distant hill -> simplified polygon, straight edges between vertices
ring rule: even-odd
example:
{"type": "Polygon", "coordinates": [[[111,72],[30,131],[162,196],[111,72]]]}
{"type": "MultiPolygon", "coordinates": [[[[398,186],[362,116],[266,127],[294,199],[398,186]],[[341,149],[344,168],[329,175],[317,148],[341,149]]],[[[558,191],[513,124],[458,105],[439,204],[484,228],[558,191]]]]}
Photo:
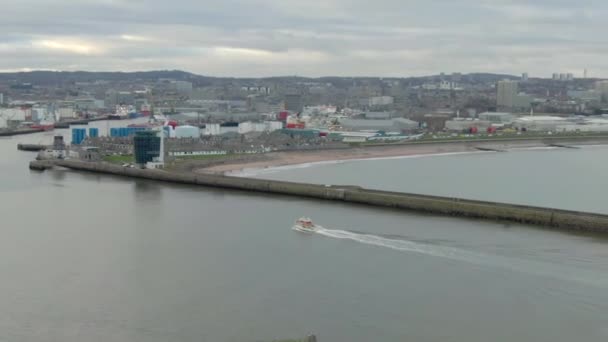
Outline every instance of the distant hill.
{"type": "Polygon", "coordinates": [[[58,72],[54,71],[40,71],[7,73],[0,73],[0,82],[6,83],[10,82],[15,83],[30,83],[38,85],[48,85],[65,84],[77,82],[92,82],[98,80],[102,80],[114,82],[121,81],[130,81],[139,80],[150,81],[157,80],[162,78],[193,81],[205,77],[182,71],[176,70],[164,70],[160,71],[126,72],[98,72],[76,71],[73,72],[63,71],[58,72]]]}
{"type": "MultiPolygon", "coordinates": [[[[57,71],[40,71],[5,73],[0,73],[0,83],[10,84],[29,83],[46,86],[72,84],[76,82],[90,82],[101,80],[113,82],[142,80],[149,82],[164,78],[178,80],[191,81],[197,86],[238,81],[253,82],[257,80],[281,81],[288,83],[302,81],[313,81],[330,82],[339,86],[346,86],[355,81],[371,81],[383,79],[388,80],[423,81],[437,80],[440,76],[436,75],[417,77],[349,77],[329,76],[317,78],[313,78],[294,76],[284,76],[261,78],[225,78],[204,76],[178,70],[160,70],[156,71],[122,72],[57,71]]],[[[484,73],[461,74],[462,81],[487,82],[495,82],[502,79],[518,79],[519,77],[508,75],[484,73]]],[[[444,77],[449,80],[450,75],[444,77]]]]}

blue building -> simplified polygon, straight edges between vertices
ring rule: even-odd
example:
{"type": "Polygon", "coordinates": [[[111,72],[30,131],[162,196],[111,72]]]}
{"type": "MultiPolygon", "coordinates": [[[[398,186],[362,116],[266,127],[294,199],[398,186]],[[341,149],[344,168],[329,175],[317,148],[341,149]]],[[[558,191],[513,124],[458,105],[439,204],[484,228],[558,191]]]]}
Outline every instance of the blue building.
{"type": "Polygon", "coordinates": [[[91,138],[95,138],[99,137],[99,129],[97,128],[89,128],[89,137],[91,138]]]}
{"type": "Polygon", "coordinates": [[[136,132],[144,131],[148,129],[144,127],[120,127],[118,128],[110,128],[110,137],[127,137],[135,135],[136,132]]]}
{"type": "Polygon", "coordinates": [[[82,143],[82,141],[84,141],[86,137],[86,128],[73,128],[72,131],[72,144],[78,145],[82,143]]]}

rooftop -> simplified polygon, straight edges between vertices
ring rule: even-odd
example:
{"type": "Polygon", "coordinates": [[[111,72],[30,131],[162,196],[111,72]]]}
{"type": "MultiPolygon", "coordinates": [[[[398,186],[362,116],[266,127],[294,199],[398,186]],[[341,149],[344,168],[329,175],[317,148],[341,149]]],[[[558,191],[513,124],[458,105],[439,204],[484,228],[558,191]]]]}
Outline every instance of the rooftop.
{"type": "Polygon", "coordinates": [[[552,116],[525,116],[517,118],[518,121],[530,122],[537,121],[566,121],[567,119],[562,117],[552,116]]]}
{"type": "Polygon", "coordinates": [[[480,113],[479,116],[484,115],[504,116],[511,116],[514,114],[507,112],[482,112],[484,113],[480,113]]]}

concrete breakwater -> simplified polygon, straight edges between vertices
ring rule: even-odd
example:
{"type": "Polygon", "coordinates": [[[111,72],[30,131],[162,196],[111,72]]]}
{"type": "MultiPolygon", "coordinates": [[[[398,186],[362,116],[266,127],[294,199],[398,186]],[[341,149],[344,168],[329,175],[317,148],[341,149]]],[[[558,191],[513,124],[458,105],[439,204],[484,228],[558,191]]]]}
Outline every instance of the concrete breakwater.
{"type": "Polygon", "coordinates": [[[46,145],[36,144],[21,144],[21,143],[17,145],[17,149],[23,151],[39,151],[44,150],[48,147],[46,145]]]}
{"type": "Polygon", "coordinates": [[[32,128],[23,128],[25,129],[7,130],[0,130],[0,137],[7,136],[11,136],[29,134],[35,133],[44,132],[44,129],[32,128]]]}
{"type": "Polygon", "coordinates": [[[30,162],[29,167],[30,170],[43,171],[48,169],[52,169],[55,165],[55,161],[47,160],[37,160],[30,162]]]}
{"type": "Polygon", "coordinates": [[[91,118],[77,120],[73,120],[56,122],[54,126],[57,129],[63,128],[61,129],[69,128],[71,124],[72,125],[86,125],[90,122],[97,121],[108,120],[108,116],[103,116],[99,117],[91,118]]]}
{"type": "MultiPolygon", "coordinates": [[[[572,230],[608,233],[608,215],[556,209],[445,197],[423,195],[366,189],[359,187],[300,183],[206,174],[186,173],[179,173],[123,167],[104,163],[95,163],[72,160],[58,160],[53,162],[54,165],[77,170],[185,184],[189,184],[247,191],[279,194],[369,205],[445,215],[524,223],[567,230],[572,230]]],[[[43,169],[48,167],[48,163],[38,166],[39,162],[34,160],[29,167],[33,169],[43,169]]]]}

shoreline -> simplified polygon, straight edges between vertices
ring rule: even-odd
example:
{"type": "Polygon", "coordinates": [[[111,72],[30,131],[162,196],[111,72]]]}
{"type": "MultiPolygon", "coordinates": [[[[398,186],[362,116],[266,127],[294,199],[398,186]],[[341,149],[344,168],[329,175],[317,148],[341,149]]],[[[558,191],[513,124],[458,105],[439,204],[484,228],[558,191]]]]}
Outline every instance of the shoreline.
{"type": "Polygon", "coordinates": [[[4,131],[0,131],[0,137],[9,137],[13,136],[31,134],[36,133],[45,132],[45,130],[41,128],[25,128],[27,129],[8,130],[4,131]]]}
{"type": "MultiPolygon", "coordinates": [[[[392,160],[412,158],[417,158],[434,157],[460,155],[471,154],[477,154],[498,153],[493,151],[489,151],[471,150],[473,151],[453,152],[431,153],[412,154],[388,156],[381,156],[365,158],[340,159],[334,160],[325,160],[293,164],[283,164],[274,166],[270,166],[261,168],[257,167],[247,167],[242,169],[225,171],[221,173],[223,175],[237,177],[255,177],[262,174],[267,174],[294,169],[305,168],[323,165],[328,165],[363,161],[386,160],[392,160]]],[[[227,167],[229,165],[223,165],[227,167]]]]}
{"type": "MultiPolygon", "coordinates": [[[[472,143],[468,142],[460,142],[381,146],[362,147],[349,149],[282,152],[273,152],[265,154],[261,160],[227,162],[220,164],[197,168],[193,172],[208,174],[218,174],[241,177],[247,177],[266,172],[272,172],[292,168],[302,168],[317,165],[369,160],[392,159],[433,156],[480,153],[497,153],[515,150],[544,148],[549,149],[557,149],[563,147],[553,146],[540,140],[526,140],[524,141],[487,142],[472,143]],[[489,149],[491,150],[481,150],[477,148],[489,149]]],[[[608,140],[592,140],[590,141],[561,141],[561,143],[579,146],[592,145],[608,146],[608,140]]]]}

